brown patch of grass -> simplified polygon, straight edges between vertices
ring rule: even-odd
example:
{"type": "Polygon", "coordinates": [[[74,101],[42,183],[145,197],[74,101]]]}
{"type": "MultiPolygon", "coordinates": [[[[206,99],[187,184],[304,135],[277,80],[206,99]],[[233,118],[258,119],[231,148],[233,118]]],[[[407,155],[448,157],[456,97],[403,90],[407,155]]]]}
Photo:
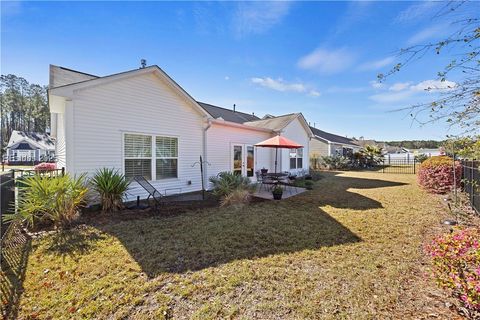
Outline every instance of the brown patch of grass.
{"type": "MultiPolygon", "coordinates": [[[[137,319],[166,318],[185,319],[234,318],[287,319],[348,318],[357,319],[413,317],[424,318],[433,310],[425,309],[425,295],[437,289],[423,278],[424,262],[421,244],[426,236],[425,231],[439,226],[446,209],[437,197],[427,195],[415,185],[415,176],[356,172],[340,173],[322,173],[326,177],[316,183],[314,190],[285,200],[255,203],[233,211],[227,207],[190,210],[182,214],[91,225],[70,231],[79,233],[71,239],[77,245],[55,247],[53,235],[37,240],[29,260],[19,312],[21,318],[36,316],[40,318],[132,318],[137,319]]],[[[438,303],[435,310],[441,317],[450,318],[449,310],[438,303]]]]}

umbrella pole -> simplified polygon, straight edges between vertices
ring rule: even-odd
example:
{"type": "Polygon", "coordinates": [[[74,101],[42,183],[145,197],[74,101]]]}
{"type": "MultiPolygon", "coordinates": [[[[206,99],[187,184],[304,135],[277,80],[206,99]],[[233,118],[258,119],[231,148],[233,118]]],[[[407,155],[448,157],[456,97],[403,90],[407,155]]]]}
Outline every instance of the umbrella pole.
{"type": "Polygon", "coordinates": [[[278,148],[274,148],[276,149],[275,162],[275,173],[277,173],[277,160],[278,152],[278,148]]]}

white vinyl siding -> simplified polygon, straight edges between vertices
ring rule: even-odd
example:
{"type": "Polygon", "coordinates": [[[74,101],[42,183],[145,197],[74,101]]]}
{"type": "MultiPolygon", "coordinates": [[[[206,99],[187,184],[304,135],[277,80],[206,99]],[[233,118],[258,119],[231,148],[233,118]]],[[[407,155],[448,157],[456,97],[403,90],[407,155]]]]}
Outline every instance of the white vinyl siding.
{"type": "MultiPolygon", "coordinates": [[[[73,135],[74,142],[67,146],[75,149],[75,159],[74,166],[67,169],[69,173],[76,174],[87,173],[92,176],[99,168],[112,168],[125,171],[124,146],[124,134],[141,134],[153,137],[174,137],[178,139],[177,152],[177,178],[156,180],[156,161],[152,163],[152,185],[164,194],[166,189],[176,189],[182,192],[189,192],[201,190],[201,176],[199,166],[192,166],[203,153],[203,128],[204,124],[203,115],[165,82],[154,75],[145,74],[77,91],[73,106],[75,111],[74,124],[74,131],[66,131],[73,135]]],[[[138,196],[145,199],[148,195],[137,183],[132,182],[128,194],[128,199],[134,199],[138,196]]],[[[156,160],[156,154],[152,147],[152,157],[156,160]]],[[[153,139],[152,145],[156,143],[153,139]]]]}
{"type": "MultiPolygon", "coordinates": [[[[252,146],[273,136],[270,133],[229,126],[218,124],[214,124],[207,130],[207,157],[208,165],[204,166],[207,178],[216,175],[220,172],[225,171],[232,171],[233,157],[233,145],[252,146]]],[[[274,156],[274,149],[270,148],[266,148],[254,147],[254,166],[253,179],[255,179],[255,172],[263,168],[269,169],[269,172],[273,172],[273,162],[272,153],[274,156]]]]}
{"type": "Polygon", "coordinates": [[[279,149],[279,159],[282,158],[281,165],[281,171],[283,172],[288,171],[293,174],[297,174],[301,172],[308,172],[309,168],[309,164],[310,158],[309,148],[310,138],[306,129],[299,118],[297,118],[289,123],[284,129],[281,135],[285,137],[294,141],[303,146],[301,153],[300,162],[296,156],[296,164],[297,168],[290,168],[290,150],[286,149],[279,149]]]}

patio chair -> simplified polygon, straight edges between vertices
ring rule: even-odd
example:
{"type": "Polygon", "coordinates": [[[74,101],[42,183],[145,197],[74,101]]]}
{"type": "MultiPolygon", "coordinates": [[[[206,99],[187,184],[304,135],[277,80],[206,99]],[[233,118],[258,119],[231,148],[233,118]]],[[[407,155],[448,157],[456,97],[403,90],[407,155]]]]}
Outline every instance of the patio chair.
{"type": "Polygon", "coordinates": [[[293,195],[292,191],[293,187],[295,189],[295,193],[297,193],[297,187],[295,184],[295,182],[296,176],[293,176],[290,175],[283,177],[280,179],[279,178],[279,183],[283,186],[286,192],[287,188],[291,195],[292,193],[293,195]]]}
{"type": "Polygon", "coordinates": [[[135,176],[134,179],[145,191],[149,194],[147,198],[147,204],[148,202],[151,197],[154,201],[154,209],[156,210],[158,209],[158,205],[161,205],[161,201],[163,197],[163,195],[152,185],[142,176],[135,176]]]}
{"type": "MultiPolygon", "coordinates": [[[[277,181],[267,174],[263,174],[259,173],[261,185],[260,183],[260,191],[263,186],[266,191],[270,191],[273,186],[274,185],[278,182],[277,181]]],[[[257,178],[258,180],[258,177],[257,178]]]]}

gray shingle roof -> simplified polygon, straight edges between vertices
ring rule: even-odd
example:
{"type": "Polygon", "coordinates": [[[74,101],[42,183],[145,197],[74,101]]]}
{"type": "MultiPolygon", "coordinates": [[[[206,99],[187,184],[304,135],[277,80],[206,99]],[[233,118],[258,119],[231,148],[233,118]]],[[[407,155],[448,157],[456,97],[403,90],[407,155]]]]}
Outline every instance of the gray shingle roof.
{"type": "Polygon", "coordinates": [[[243,124],[250,126],[268,129],[278,131],[276,130],[281,130],[286,127],[289,123],[299,116],[299,113],[293,113],[291,114],[290,114],[274,117],[261,120],[246,122],[243,124]]]}
{"type": "Polygon", "coordinates": [[[217,119],[222,118],[223,120],[242,124],[246,122],[251,121],[259,120],[261,119],[254,115],[228,109],[201,102],[197,101],[200,106],[214,118],[217,119]]]}
{"type": "Polygon", "coordinates": [[[313,127],[310,127],[312,131],[315,136],[331,142],[340,144],[357,145],[355,141],[349,138],[337,135],[323,131],[313,127]]]}
{"type": "Polygon", "coordinates": [[[6,148],[9,148],[15,146],[20,143],[26,143],[33,147],[33,146],[40,149],[54,150],[55,148],[54,140],[47,134],[32,132],[26,132],[14,130],[11,135],[9,142],[6,148]]]}

